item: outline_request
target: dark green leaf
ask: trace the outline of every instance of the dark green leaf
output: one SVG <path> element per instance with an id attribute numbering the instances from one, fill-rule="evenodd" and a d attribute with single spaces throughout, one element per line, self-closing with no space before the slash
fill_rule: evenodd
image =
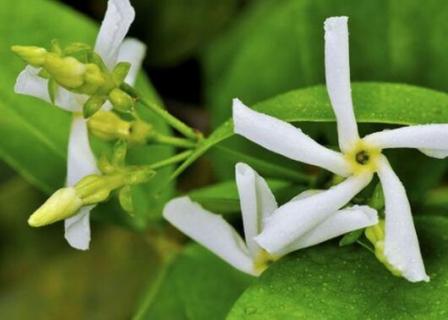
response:
<path id="1" fill-rule="evenodd" d="M 211 45 L 204 56 L 203 63 L 206 79 L 208 105 L 212 107 L 215 126 L 220 124 L 231 115 L 231 98 L 238 97 L 247 103 L 252 104 L 289 90 L 324 83 L 324 65 L 323 22 L 328 16 L 349 15 L 351 77 L 356 81 L 380 81 L 409 83 L 446 91 L 448 87 L 448 61 L 446 54 L 448 47 L 446 36 L 448 29 L 448 2 L 441 0 L 427 0 L 424 5 L 418 0 L 387 0 L 369 1 L 347 0 L 270 0 L 266 1 L 254 1 L 231 29 Z"/>
<path id="2" fill-rule="evenodd" d="M 233 308 L 228 318 L 230 320 L 263 319 L 365 319 L 446 319 L 448 312 L 448 292 L 446 284 L 448 280 L 447 258 L 448 242 L 446 235 L 448 220 L 442 217 L 422 217 L 417 220 L 418 231 L 426 267 L 432 280 L 428 283 L 411 283 L 390 274 L 376 259 L 370 252 L 358 246 L 340 247 L 330 244 L 301 251 L 282 260 L 275 264 L 253 285 L 242 295 Z"/>
<path id="3" fill-rule="evenodd" d="M 234 269 L 205 249 L 196 245 L 191 245 L 178 257 L 165 275 L 159 291 L 139 310 L 135 320 L 152 319 L 169 319 L 220 320 L 224 318 L 237 298 L 250 283 L 252 278 Z"/>

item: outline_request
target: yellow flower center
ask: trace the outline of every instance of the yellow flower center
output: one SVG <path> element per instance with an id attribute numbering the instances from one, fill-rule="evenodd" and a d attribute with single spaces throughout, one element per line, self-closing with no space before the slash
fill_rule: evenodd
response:
<path id="1" fill-rule="evenodd" d="M 377 170 L 378 160 L 381 154 L 381 150 L 374 146 L 367 144 L 363 140 L 359 140 L 350 151 L 346 152 L 344 156 L 347 161 L 348 162 L 352 172 L 354 175 L 367 172 L 374 172 Z"/>
<path id="2" fill-rule="evenodd" d="M 274 257 L 264 250 L 262 250 L 256 257 L 254 260 L 254 269 L 257 274 L 260 274 L 266 270 L 269 266 L 271 264 L 277 260 L 279 258 Z"/>

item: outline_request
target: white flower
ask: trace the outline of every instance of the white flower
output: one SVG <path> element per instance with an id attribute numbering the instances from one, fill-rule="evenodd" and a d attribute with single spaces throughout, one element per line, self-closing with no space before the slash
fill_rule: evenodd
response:
<path id="1" fill-rule="evenodd" d="M 448 125 L 440 124 L 411 126 L 374 133 L 360 139 L 352 103 L 350 83 L 347 17 L 332 17 L 325 21 L 325 63 L 327 90 L 336 116 L 340 152 L 333 151 L 317 143 L 299 129 L 288 123 L 254 111 L 245 106 L 238 100 L 234 99 L 233 112 L 235 132 L 272 151 L 295 160 L 326 169 L 347 179 L 338 185 L 308 198 L 289 202 L 278 209 L 267 221 L 263 232 L 255 238 L 258 244 L 273 255 L 283 253 L 291 243 L 302 237 L 324 221 L 334 212 L 346 204 L 371 181 L 373 174 L 377 173 L 381 182 L 385 199 L 385 226 L 384 255 L 390 265 L 411 282 L 428 281 L 420 251 L 418 240 L 412 218 L 410 206 L 404 187 L 392 169 L 382 150 L 388 148 L 418 148 L 427 155 L 439 158 L 448 157 Z"/>
<path id="2" fill-rule="evenodd" d="M 265 222 L 278 207 L 275 199 L 265 180 L 246 164 L 238 163 L 236 167 L 236 181 L 239 194 L 245 238 L 245 242 L 231 225 L 224 220 L 220 215 L 213 214 L 192 201 L 187 197 L 183 197 L 172 200 L 165 206 L 163 215 L 170 223 L 227 262 L 234 267 L 246 273 L 257 276 L 266 269 L 270 261 L 278 259 L 280 255 L 270 255 L 255 242 L 254 238 L 264 230 Z M 348 232 L 376 224 L 378 220 L 376 211 L 366 206 L 355 206 L 346 209 L 333 212 L 326 220 L 292 243 L 284 250 L 283 254 L 302 248 L 308 247 Z M 302 198 L 310 197 L 309 192 L 298 196 Z"/>
<path id="3" fill-rule="evenodd" d="M 95 50 L 101 57 L 110 70 L 119 62 L 130 62 L 131 68 L 126 79 L 127 83 L 134 84 L 144 57 L 146 49 L 144 44 L 134 39 L 124 39 L 135 17 L 135 11 L 128 0 L 109 0 L 107 11 L 96 40 Z M 55 105 L 62 109 L 73 113 L 73 118 L 68 147 L 67 173 L 66 186 L 72 186 L 85 176 L 98 173 L 96 161 L 89 144 L 88 133 L 86 123 L 82 116 L 82 107 L 89 97 L 72 93 L 59 86 L 55 100 Z M 78 214 L 65 220 L 65 237 L 72 247 L 82 250 L 88 250 L 90 241 L 90 211 L 94 206 L 81 208 Z M 48 81 L 38 76 L 40 70 L 28 65 L 19 75 L 14 89 L 18 93 L 33 96 L 51 102 L 48 90 Z M 103 108 L 110 109 L 111 105 L 107 103 Z"/>

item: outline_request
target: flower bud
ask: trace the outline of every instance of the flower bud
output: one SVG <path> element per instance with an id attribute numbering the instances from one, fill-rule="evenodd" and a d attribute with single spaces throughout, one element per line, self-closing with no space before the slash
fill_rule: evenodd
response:
<path id="1" fill-rule="evenodd" d="M 71 188 L 64 188 L 60 189 L 53 194 L 44 204 L 33 213 L 28 220 L 28 224 L 31 226 L 36 227 L 44 226 L 67 218 L 72 216 L 76 214 L 79 209 L 83 206 L 83 202 L 78 196 L 76 192 L 75 188 L 69 187 Z"/>
<path id="2" fill-rule="evenodd" d="M 114 175 L 107 175 L 103 176 L 99 175 L 94 175 L 86 176 L 75 185 L 76 192 L 78 196 L 82 199 L 83 205 L 87 205 L 96 204 L 107 200 L 113 190 L 117 189 L 125 184 L 125 176 L 118 174 Z"/>
<path id="3" fill-rule="evenodd" d="M 105 97 L 99 96 L 91 96 L 86 102 L 83 107 L 83 115 L 85 119 L 89 118 L 95 114 L 100 110 L 103 105 L 106 101 Z"/>
<path id="4" fill-rule="evenodd" d="M 88 127 L 90 132 L 94 135 L 101 139 L 108 141 L 119 139 L 127 139 L 130 134 L 131 123 L 121 119 L 118 115 L 112 112 L 99 111 L 92 116 L 88 121 Z"/>
<path id="5" fill-rule="evenodd" d="M 125 79 L 128 74 L 131 67 L 131 64 L 126 62 L 119 62 L 115 67 L 112 73 L 112 75 L 116 84 L 118 85 L 124 82 Z"/>
<path id="6" fill-rule="evenodd" d="M 102 88 L 106 83 L 106 77 L 102 71 L 101 71 L 100 67 L 95 64 L 85 64 L 86 68 L 84 75 L 84 82 L 82 87 L 78 89 L 79 92 L 84 94 L 91 95 L 97 93 L 99 89 L 108 91 L 107 88 Z"/>
<path id="7" fill-rule="evenodd" d="M 153 126 L 145 122 L 140 120 L 136 120 L 136 121 L 131 122 L 130 135 L 128 139 L 128 141 L 132 144 L 144 144 L 154 135 L 154 131 Z"/>
<path id="8" fill-rule="evenodd" d="M 134 210 L 134 206 L 132 196 L 132 191 L 131 186 L 125 186 L 119 191 L 118 196 L 119 201 L 120 205 L 128 214 L 133 215 Z"/>
<path id="9" fill-rule="evenodd" d="M 379 224 L 372 226 L 365 229 L 365 234 L 367 238 L 373 245 L 375 249 L 374 251 L 377 258 L 393 275 L 398 276 L 402 275 L 400 271 L 390 264 L 387 260 L 387 258 L 384 253 L 385 224 L 384 220 L 380 220 Z"/>
<path id="10" fill-rule="evenodd" d="M 48 53 L 46 49 L 38 47 L 32 46 L 20 46 L 16 45 L 11 47 L 11 50 L 17 55 L 21 58 L 27 63 L 35 67 L 40 67 L 45 63 L 46 57 Z"/>
<path id="11" fill-rule="evenodd" d="M 51 76 L 53 78 L 63 87 L 67 89 L 75 89 L 81 87 L 84 83 L 84 77 L 86 70 L 86 66 L 74 58 L 70 57 L 61 58 L 61 57 L 53 53 L 48 53 L 43 67 Z"/>
<path id="12" fill-rule="evenodd" d="M 126 180 L 126 184 L 129 185 L 135 185 L 139 184 L 144 183 L 150 180 L 156 173 L 153 169 L 148 166 L 143 166 L 139 167 L 135 167 L 130 170 L 127 175 Z"/>
<path id="13" fill-rule="evenodd" d="M 134 105 L 134 99 L 126 93 L 120 89 L 118 88 L 114 88 L 116 89 L 111 90 L 108 97 L 113 106 L 117 111 L 126 113 L 131 111 Z"/>

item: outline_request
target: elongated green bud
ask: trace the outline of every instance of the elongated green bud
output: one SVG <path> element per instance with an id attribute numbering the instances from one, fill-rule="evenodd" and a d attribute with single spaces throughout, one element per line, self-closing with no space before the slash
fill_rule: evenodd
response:
<path id="1" fill-rule="evenodd" d="M 11 47 L 11 50 L 26 62 L 26 63 L 31 65 L 35 67 L 40 67 L 45 63 L 46 57 L 48 53 L 46 49 L 38 47 L 32 46 L 20 46 L 16 45 Z"/>
<path id="2" fill-rule="evenodd" d="M 83 110 L 83 115 L 86 119 L 91 117 L 98 112 L 106 101 L 105 97 L 99 96 L 91 96 L 86 102 L 84 105 Z"/>
<path id="3" fill-rule="evenodd" d="M 131 111 L 134 105 L 134 99 L 126 93 L 120 89 L 118 88 L 114 88 L 116 89 L 111 90 L 108 97 L 115 110 L 126 113 Z"/>
<path id="4" fill-rule="evenodd" d="M 112 73 L 115 83 L 120 84 L 123 82 L 128 74 L 131 67 L 131 64 L 126 62 L 119 62 L 115 67 Z"/>
<path id="5" fill-rule="evenodd" d="M 60 189 L 53 194 L 44 204 L 33 213 L 28 220 L 28 224 L 31 226 L 36 227 L 44 226 L 67 218 L 76 214 L 79 209 L 83 206 L 83 202 L 77 194 L 75 188 L 64 188 Z"/>

